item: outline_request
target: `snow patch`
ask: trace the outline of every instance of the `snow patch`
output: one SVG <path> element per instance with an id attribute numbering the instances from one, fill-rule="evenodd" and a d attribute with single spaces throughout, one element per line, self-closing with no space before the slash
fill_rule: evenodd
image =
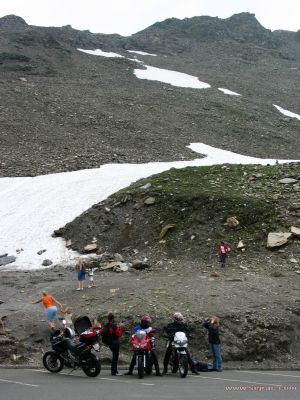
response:
<path id="1" fill-rule="evenodd" d="M 134 73 L 138 79 L 145 79 L 154 81 L 158 81 L 169 84 L 179 87 L 193 88 L 200 89 L 209 88 L 210 86 L 209 84 L 200 81 L 197 77 L 193 76 L 183 73 L 165 69 L 158 68 L 146 65 L 145 64 L 146 69 L 135 69 Z"/>
<path id="2" fill-rule="evenodd" d="M 153 67 L 145 65 L 146 69 L 135 69 L 134 73 L 138 79 L 145 79 L 154 81 L 158 81 L 180 87 L 194 88 L 201 89 L 208 88 L 211 86 L 209 84 L 200 81 L 197 77 L 193 76 L 183 73 L 170 70 Z M 113 57 L 126 58 L 118 54 L 110 52 L 105 52 L 99 49 L 93 50 L 84 50 L 78 48 L 77 50 L 81 51 L 88 54 L 99 56 L 109 57 Z M 132 61 L 138 62 L 143 63 L 136 59 L 129 59 Z"/>
<path id="3" fill-rule="evenodd" d="M 85 53 L 93 55 L 106 57 L 111 58 L 126 58 L 116 53 L 110 52 L 105 52 L 100 49 L 92 50 L 88 50 L 80 49 L 78 48 L 77 50 Z"/>
<path id="4" fill-rule="evenodd" d="M 273 106 L 277 109 L 283 114 L 286 116 L 300 120 L 300 115 L 289 111 L 284 109 L 277 105 L 273 104 Z"/>
<path id="5" fill-rule="evenodd" d="M 226 89 L 222 88 L 218 88 L 218 90 L 223 92 L 225 94 L 236 96 L 241 96 L 241 95 L 233 91 Z"/>
<path id="6" fill-rule="evenodd" d="M 156 56 L 158 55 L 154 54 L 153 54 L 141 51 L 130 50 L 126 50 L 131 53 L 135 53 L 141 55 Z"/>

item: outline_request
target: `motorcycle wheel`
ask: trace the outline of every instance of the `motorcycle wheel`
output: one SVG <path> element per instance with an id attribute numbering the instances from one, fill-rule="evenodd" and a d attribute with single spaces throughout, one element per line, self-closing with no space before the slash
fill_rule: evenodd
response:
<path id="1" fill-rule="evenodd" d="M 62 370 L 64 366 L 64 362 L 63 360 L 58 354 L 53 351 L 49 351 L 45 353 L 43 357 L 43 364 L 45 368 L 49 371 L 53 373 L 57 373 L 61 371 Z"/>
<path id="2" fill-rule="evenodd" d="M 100 362 L 97 358 L 93 357 L 88 357 L 81 360 L 81 367 L 84 373 L 89 377 L 95 377 L 99 375 L 101 370 L 101 366 Z"/>
<path id="3" fill-rule="evenodd" d="M 178 365 L 180 377 L 183 378 L 185 378 L 187 376 L 188 370 L 188 359 L 186 354 L 183 354 L 179 355 Z"/>
<path id="4" fill-rule="evenodd" d="M 138 363 L 137 367 L 138 373 L 139 378 L 142 379 L 144 376 L 144 366 L 143 357 L 139 356 L 138 359 Z"/>

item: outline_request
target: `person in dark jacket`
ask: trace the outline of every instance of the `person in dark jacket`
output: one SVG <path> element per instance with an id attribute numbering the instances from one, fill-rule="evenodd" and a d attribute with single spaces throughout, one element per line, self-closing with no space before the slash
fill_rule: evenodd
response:
<path id="1" fill-rule="evenodd" d="M 206 319 L 203 325 L 208 331 L 208 336 L 210 347 L 212 351 L 213 357 L 213 364 L 212 368 L 208 368 L 209 371 L 215 371 L 222 372 L 223 368 L 223 363 L 221 355 L 221 344 L 219 334 L 219 318 L 215 316 L 210 316 L 210 317 Z"/>
<path id="2" fill-rule="evenodd" d="M 134 334 L 140 330 L 144 330 L 149 337 L 153 337 L 154 335 L 152 327 L 150 326 L 151 322 L 151 317 L 147 314 L 145 314 L 141 319 L 141 320 L 140 324 L 135 326 L 133 329 L 133 334 Z M 162 376 L 160 370 L 158 361 L 155 349 L 152 346 L 151 355 L 152 359 L 156 372 L 156 376 Z M 136 363 L 136 354 L 134 353 L 130 364 L 128 372 L 124 374 L 127 375 L 132 375 L 134 367 Z"/>
<path id="3" fill-rule="evenodd" d="M 164 332 L 169 338 L 169 344 L 167 348 L 163 362 L 164 368 L 163 373 L 166 374 L 168 370 L 168 366 L 171 354 L 172 354 L 172 343 L 174 336 L 176 332 L 184 332 L 188 337 L 191 333 L 191 329 L 189 325 L 184 322 L 183 315 L 179 312 L 175 312 L 173 317 L 174 321 L 166 326 L 164 328 Z M 195 365 L 187 348 L 186 350 L 188 359 L 188 362 L 192 372 L 197 375 L 199 374 L 195 367 Z"/>
<path id="4" fill-rule="evenodd" d="M 102 340 L 104 344 L 108 345 L 112 353 L 111 370 L 111 375 L 115 376 L 118 375 L 123 375 L 118 371 L 117 367 L 119 356 L 119 339 L 122 335 L 122 324 L 117 325 L 114 321 L 114 315 L 110 312 L 107 317 L 108 321 L 101 330 L 100 332 L 102 336 Z"/>

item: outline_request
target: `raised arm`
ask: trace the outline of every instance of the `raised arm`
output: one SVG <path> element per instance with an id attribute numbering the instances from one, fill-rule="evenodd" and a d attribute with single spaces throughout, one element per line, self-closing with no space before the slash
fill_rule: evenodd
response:
<path id="1" fill-rule="evenodd" d="M 34 301 L 30 301 L 30 304 L 37 304 L 41 302 L 42 302 L 42 298 L 38 299 L 40 300 Z"/>

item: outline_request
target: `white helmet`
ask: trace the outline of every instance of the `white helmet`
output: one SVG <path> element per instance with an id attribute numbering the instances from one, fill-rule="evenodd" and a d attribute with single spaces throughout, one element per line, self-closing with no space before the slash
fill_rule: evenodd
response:
<path id="1" fill-rule="evenodd" d="M 179 312 L 175 312 L 173 317 L 176 322 L 183 322 L 184 318 L 182 314 Z"/>

